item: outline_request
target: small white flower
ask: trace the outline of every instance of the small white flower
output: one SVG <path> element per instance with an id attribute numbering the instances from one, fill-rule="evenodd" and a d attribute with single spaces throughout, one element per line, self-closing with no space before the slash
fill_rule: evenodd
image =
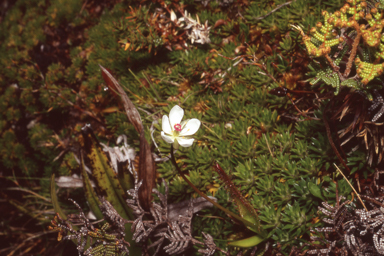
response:
<path id="1" fill-rule="evenodd" d="M 171 21 L 176 22 L 177 17 L 173 10 L 171 10 L 170 15 Z"/>
<path id="2" fill-rule="evenodd" d="M 161 133 L 162 138 L 168 143 L 174 143 L 176 142 L 183 147 L 190 147 L 193 143 L 194 139 L 189 137 L 197 132 L 200 126 L 201 122 L 195 118 L 186 120 L 182 122 L 181 121 L 183 117 L 184 113 L 183 109 L 176 104 L 171 110 L 169 116 L 164 115 L 162 119 L 162 127 L 163 131 Z"/>

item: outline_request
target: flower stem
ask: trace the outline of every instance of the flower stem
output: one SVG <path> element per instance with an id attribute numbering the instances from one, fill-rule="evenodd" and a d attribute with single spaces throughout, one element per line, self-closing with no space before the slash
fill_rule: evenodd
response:
<path id="1" fill-rule="evenodd" d="M 173 152 L 174 150 L 173 145 L 171 145 L 171 160 L 173 164 L 176 168 L 178 172 L 181 176 L 187 183 L 188 185 L 194 189 L 196 193 L 197 193 L 202 197 L 204 198 L 218 208 L 235 219 L 241 222 L 245 225 L 251 227 L 253 227 L 257 225 L 248 221 L 236 214 L 228 210 L 217 203 L 211 199 L 206 195 L 202 192 L 195 186 L 189 180 L 182 172 L 176 162 L 175 157 Z"/>

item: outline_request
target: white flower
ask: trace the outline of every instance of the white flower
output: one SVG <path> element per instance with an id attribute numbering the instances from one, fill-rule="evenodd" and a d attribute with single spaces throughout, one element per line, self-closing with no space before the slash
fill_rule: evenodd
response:
<path id="1" fill-rule="evenodd" d="M 189 137 L 197 132 L 200 126 L 201 122 L 195 118 L 186 120 L 182 122 L 181 121 L 183 117 L 184 113 L 183 109 L 176 104 L 171 110 L 169 116 L 164 115 L 162 119 L 162 127 L 163 131 L 161 133 L 162 138 L 168 143 L 174 143 L 176 142 L 183 147 L 190 147 L 193 143 L 194 139 Z"/>
<path id="2" fill-rule="evenodd" d="M 171 10 L 170 15 L 171 21 L 176 22 L 177 17 L 173 10 Z"/>

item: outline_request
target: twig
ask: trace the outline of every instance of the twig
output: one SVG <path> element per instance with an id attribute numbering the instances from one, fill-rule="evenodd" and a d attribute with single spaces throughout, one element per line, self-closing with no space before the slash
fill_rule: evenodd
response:
<path id="1" fill-rule="evenodd" d="M 273 158 L 274 156 L 273 152 L 272 152 L 267 139 L 265 133 L 263 135 L 265 140 L 270 153 Z"/>
<path id="2" fill-rule="evenodd" d="M 333 61 L 328 54 L 325 54 L 325 56 L 328 62 L 331 66 L 332 68 L 335 72 L 339 71 L 340 68 L 333 63 Z"/>
<path id="3" fill-rule="evenodd" d="M 82 7 L 79 13 L 80 15 L 82 13 L 88 1 L 89 0 L 86 0 L 82 6 Z"/>
<path id="4" fill-rule="evenodd" d="M 337 169 L 342 175 L 345 179 L 356 194 L 363 206 L 368 213 L 368 210 L 363 202 L 361 198 L 357 192 L 346 177 L 336 164 L 333 165 L 337 168 Z"/>
<path id="5" fill-rule="evenodd" d="M 51 200 L 44 197 L 30 190 L 17 187 L 13 187 L 5 189 L 8 190 L 14 190 L 26 192 L 31 194 L 47 202 L 51 203 Z"/>
<path id="6" fill-rule="evenodd" d="M 223 207 L 214 201 L 198 189 L 182 172 L 176 162 L 173 151 L 174 149 L 172 144 L 171 146 L 171 160 L 173 164 L 176 168 L 178 172 L 187 184 L 201 196 L 218 208 L 235 219 L 251 227 L 256 225 L 245 219 Z"/>
<path id="7" fill-rule="evenodd" d="M 354 28 L 356 29 L 357 35 L 353 43 L 351 53 L 348 60 L 344 74 L 344 77 L 348 77 L 349 74 L 351 70 L 353 63 L 353 61 L 355 58 L 357 50 L 360 40 L 362 34 L 358 25 L 356 21 L 354 23 Z"/>
<path id="8" fill-rule="evenodd" d="M 275 12 L 279 9 L 292 3 L 293 2 L 297 1 L 296 0 L 290 1 L 279 5 L 274 9 L 268 13 L 266 15 L 251 19 L 254 20 L 261 20 L 265 18 L 271 14 Z"/>
<path id="9" fill-rule="evenodd" d="M 340 161 L 343 165 L 346 170 L 350 171 L 349 167 L 348 167 L 343 159 L 340 154 L 333 141 L 331 132 L 329 124 L 325 114 L 323 114 L 323 119 L 326 130 L 326 131 L 328 138 L 330 144 L 336 155 Z M 326 113 L 328 109 L 329 105 L 332 102 L 329 102 L 326 106 L 324 110 L 324 113 Z"/>

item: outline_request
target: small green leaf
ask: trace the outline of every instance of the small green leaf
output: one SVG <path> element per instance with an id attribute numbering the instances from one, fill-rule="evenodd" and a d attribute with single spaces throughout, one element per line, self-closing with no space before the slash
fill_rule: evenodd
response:
<path id="1" fill-rule="evenodd" d="M 123 191 L 128 191 L 128 190 L 133 188 L 134 186 L 134 181 L 133 176 L 129 171 L 129 163 L 125 162 L 123 163 L 119 163 L 118 166 L 118 178 L 122 187 L 125 190 Z"/>
<path id="2" fill-rule="evenodd" d="M 228 245 L 237 247 L 246 248 L 253 247 L 257 245 L 265 240 L 263 237 L 257 236 L 254 236 L 244 239 L 231 242 L 228 243 Z"/>
<path id="3" fill-rule="evenodd" d="M 312 195 L 313 195 L 323 200 L 325 200 L 321 193 L 321 191 L 319 187 L 320 186 L 318 186 L 312 182 L 308 182 L 308 188 Z"/>
<path id="4" fill-rule="evenodd" d="M 240 216 L 246 220 L 254 224 L 253 226 L 247 225 L 245 226 L 249 229 L 257 233 L 261 232 L 260 231 L 259 227 L 259 220 L 257 214 L 253 211 L 250 210 L 240 199 L 236 198 L 233 199 L 238 207 L 238 208 Z"/>
<path id="5" fill-rule="evenodd" d="M 59 214 L 59 215 L 63 220 L 67 220 L 67 217 L 62 210 L 59 204 L 56 193 L 55 182 L 55 174 L 52 174 L 51 177 L 50 186 L 51 198 L 55 212 Z"/>
<path id="6" fill-rule="evenodd" d="M 351 78 L 352 79 L 343 80 L 345 81 L 341 82 L 341 85 L 344 86 L 353 87 L 357 87 L 358 85 L 358 83 L 355 79 Z"/>
<path id="7" fill-rule="evenodd" d="M 83 155 L 81 155 L 81 168 L 83 179 L 84 188 L 86 197 L 90 208 L 95 215 L 98 220 L 102 219 L 104 217 L 99 207 L 101 204 L 96 194 L 96 193 L 92 187 L 87 173 L 84 166 Z"/>

